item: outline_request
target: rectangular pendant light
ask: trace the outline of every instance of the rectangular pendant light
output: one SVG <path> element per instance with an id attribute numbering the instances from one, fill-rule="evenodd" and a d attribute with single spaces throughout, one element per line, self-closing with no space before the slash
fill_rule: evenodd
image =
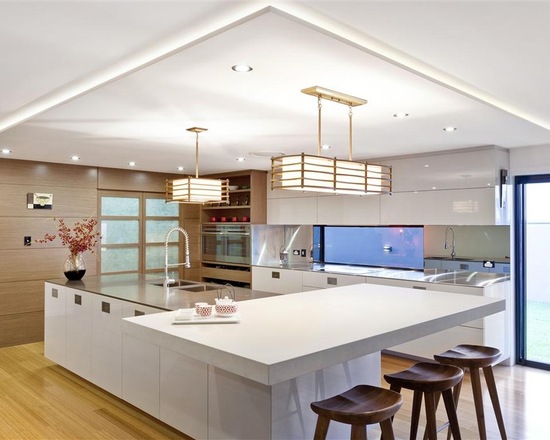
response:
<path id="1" fill-rule="evenodd" d="M 320 192 L 343 194 L 386 194 L 391 193 L 391 167 L 382 165 L 317 156 L 303 154 L 272 157 L 271 170 L 271 190 L 277 189 Z"/>
<path id="2" fill-rule="evenodd" d="M 225 180 L 204 178 L 197 178 L 191 176 L 180 179 L 166 180 L 166 202 L 193 203 L 202 204 L 217 203 L 229 203 L 229 182 L 226 178 Z"/>
<path id="3" fill-rule="evenodd" d="M 302 89 L 302 93 L 318 97 L 318 141 L 317 156 L 301 154 L 272 157 L 271 162 L 271 189 L 322 192 L 341 194 L 388 194 L 392 192 L 392 168 L 388 166 L 352 160 L 352 107 L 358 106 L 368 103 L 363 99 L 317 86 Z M 325 157 L 321 156 L 321 99 L 323 99 L 342 104 L 346 104 L 349 108 L 349 160 Z"/>

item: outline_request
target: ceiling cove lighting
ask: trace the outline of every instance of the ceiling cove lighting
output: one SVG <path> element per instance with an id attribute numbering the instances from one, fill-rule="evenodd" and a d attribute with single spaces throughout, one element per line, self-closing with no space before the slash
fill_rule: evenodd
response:
<path id="1" fill-rule="evenodd" d="M 277 189 L 362 195 L 367 194 L 389 194 L 392 190 L 392 169 L 388 166 L 356 161 L 352 161 L 352 107 L 366 104 L 366 100 L 317 86 L 302 89 L 302 93 L 318 97 L 318 139 L 317 156 L 304 154 L 278 156 L 271 159 L 271 190 Z M 321 121 L 322 99 L 348 105 L 349 109 L 349 160 L 321 157 Z"/>
<path id="2" fill-rule="evenodd" d="M 196 204 L 229 203 L 229 179 L 224 180 L 207 178 L 199 178 L 198 169 L 199 133 L 207 131 L 207 128 L 193 127 L 186 130 L 196 134 L 196 146 L 195 177 L 190 176 L 180 179 L 166 180 L 165 199 L 167 203 L 172 202 L 191 204 Z"/>

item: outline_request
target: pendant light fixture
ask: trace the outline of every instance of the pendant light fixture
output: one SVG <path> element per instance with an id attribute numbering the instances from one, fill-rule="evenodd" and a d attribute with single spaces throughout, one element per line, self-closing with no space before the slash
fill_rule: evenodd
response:
<path id="1" fill-rule="evenodd" d="M 334 193 L 339 194 L 389 194 L 392 190 L 392 171 L 390 166 L 368 163 L 364 161 L 352 161 L 352 107 L 367 104 L 366 100 L 317 86 L 301 90 L 301 92 L 318 98 L 318 141 L 317 156 L 304 154 L 278 156 L 271 159 L 271 189 L 277 189 Z M 345 160 L 321 156 L 321 125 L 322 99 L 348 105 L 349 109 L 349 159 Z"/>
<path id="2" fill-rule="evenodd" d="M 198 169 L 199 133 L 207 131 L 207 128 L 193 127 L 186 130 L 196 134 L 196 162 L 195 177 L 190 176 L 180 179 L 166 180 L 165 197 L 166 202 L 174 202 L 192 204 L 229 204 L 229 182 L 226 178 L 225 180 L 208 178 L 199 178 Z"/>

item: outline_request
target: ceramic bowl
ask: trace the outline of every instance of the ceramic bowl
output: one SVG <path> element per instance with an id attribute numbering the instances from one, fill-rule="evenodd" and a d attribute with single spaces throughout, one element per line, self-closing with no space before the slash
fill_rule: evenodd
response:
<path id="1" fill-rule="evenodd" d="M 216 314 L 222 316 L 228 316 L 233 315 L 238 312 L 238 307 L 236 302 L 231 302 L 233 303 L 226 303 L 216 304 L 215 307 Z"/>
<path id="2" fill-rule="evenodd" d="M 213 306 L 211 305 L 205 304 L 207 305 L 198 304 L 200 305 L 196 305 L 195 310 L 198 315 L 202 317 L 208 317 L 212 315 L 212 310 Z"/>
<path id="3" fill-rule="evenodd" d="M 227 188 L 229 188 L 229 190 L 234 191 L 234 190 L 238 190 L 239 187 L 235 185 L 231 185 Z"/>

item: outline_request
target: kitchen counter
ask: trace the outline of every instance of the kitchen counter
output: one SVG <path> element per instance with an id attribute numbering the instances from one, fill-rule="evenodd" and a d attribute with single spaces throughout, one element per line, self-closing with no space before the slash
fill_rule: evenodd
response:
<path id="1" fill-rule="evenodd" d="M 158 385 L 158 372 L 164 364 L 178 364 L 185 373 L 185 380 L 202 389 L 194 394 L 207 396 L 203 418 L 209 424 L 196 431 L 208 433 L 208 438 L 312 438 L 315 418 L 309 407 L 309 403 L 360 383 L 380 384 L 380 350 L 452 327 L 505 310 L 505 301 L 500 299 L 415 290 L 407 288 L 362 284 L 285 295 L 245 302 L 240 305 L 241 322 L 237 324 L 173 325 L 175 311 L 124 319 L 122 327 L 124 336 L 124 375 L 133 378 L 130 385 L 146 387 L 141 394 L 149 396 Z M 160 362 L 144 369 L 140 364 L 143 348 L 160 355 Z M 172 375 L 174 381 L 163 385 L 169 395 L 175 394 L 172 388 L 180 386 L 181 376 Z M 197 377 L 189 377 L 192 365 Z M 160 396 L 160 415 L 163 406 Z M 184 394 L 183 387 L 177 395 Z"/>
<path id="2" fill-rule="evenodd" d="M 430 283 L 454 284 L 473 287 L 484 287 L 496 283 L 510 280 L 509 274 L 501 273 L 494 273 L 475 271 L 435 269 L 414 270 L 412 269 L 394 269 L 375 267 L 313 263 L 291 263 L 283 265 L 276 263 L 268 263 L 260 265 L 262 267 L 317 272 L 374 277 L 379 278 L 396 279 Z"/>
<path id="3" fill-rule="evenodd" d="M 214 289 L 202 292 L 194 292 L 172 286 L 167 292 L 162 286 L 162 278 L 157 274 L 152 275 L 134 274 L 124 274 L 122 275 L 109 275 L 87 276 L 80 281 L 69 281 L 64 278 L 47 281 L 51 283 L 109 297 L 165 310 L 174 310 L 193 307 L 195 303 L 201 301 L 213 304 L 217 293 Z M 237 302 L 274 296 L 274 293 L 256 291 L 246 288 L 234 287 Z M 223 296 L 229 294 L 225 289 Z"/>

